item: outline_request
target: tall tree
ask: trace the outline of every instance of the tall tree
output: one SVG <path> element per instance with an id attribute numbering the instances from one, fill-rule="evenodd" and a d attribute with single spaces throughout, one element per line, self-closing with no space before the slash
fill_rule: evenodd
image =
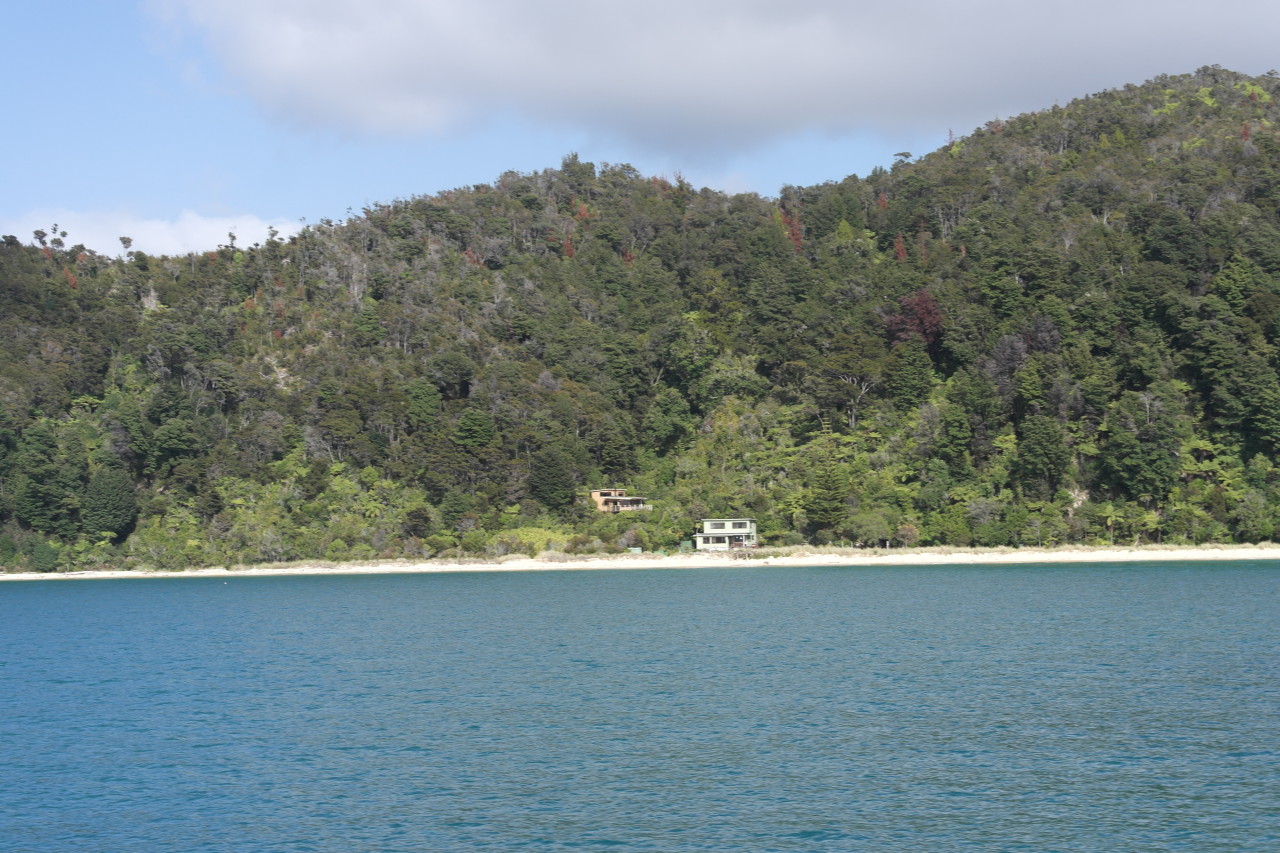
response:
<path id="1" fill-rule="evenodd" d="M 89 534 L 110 533 L 119 539 L 131 532 L 137 517 L 138 509 L 133 482 L 125 471 L 114 467 L 105 467 L 96 472 L 90 479 L 85 491 L 81 512 L 82 526 Z"/>

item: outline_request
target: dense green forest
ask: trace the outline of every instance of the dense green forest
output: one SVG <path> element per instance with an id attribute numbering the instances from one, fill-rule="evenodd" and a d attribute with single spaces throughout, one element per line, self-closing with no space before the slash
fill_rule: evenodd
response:
<path id="1" fill-rule="evenodd" d="M 777 199 L 731 195 L 568 156 L 559 168 L 375 206 L 342 222 L 320 221 L 293 237 L 175 257 L 96 254 L 55 228 L 0 245 L 0 566 L 46 571 L 111 566 L 172 568 L 308 558 L 353 559 L 675 547 L 702 517 L 755 516 L 765 542 L 980 546 L 1271 540 L 1280 528 L 1280 182 L 1280 76 L 1252 78 L 1215 67 L 1108 92 L 985 126 L 921 158 L 817 186 L 783 188 Z M 652 499 L 653 512 L 604 515 L 591 510 L 584 490 L 617 484 Z"/>

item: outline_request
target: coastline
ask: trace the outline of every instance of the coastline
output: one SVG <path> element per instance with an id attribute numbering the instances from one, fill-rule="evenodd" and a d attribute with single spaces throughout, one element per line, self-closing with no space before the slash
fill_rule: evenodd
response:
<path id="1" fill-rule="evenodd" d="M 139 571 L 113 570 L 55 573 L 0 573 L 0 581 L 316 575 L 343 574 L 410 574 L 472 572 L 722 568 L 773 567 L 849 567 L 1000 564 L 1055 564 L 1089 562 L 1108 562 L 1261 560 L 1280 561 L 1280 544 L 1255 545 L 1211 545 L 1191 547 L 1142 546 L 1138 547 L 1104 546 L 1097 547 L 964 549 L 935 548 L 871 550 L 797 547 L 783 552 L 765 548 L 758 552 L 708 552 L 667 555 L 648 554 L 592 555 L 572 559 L 560 554 L 537 557 L 508 557 L 495 560 L 389 561 L 338 563 L 307 562 L 225 568 L 206 567 L 180 571 Z"/>

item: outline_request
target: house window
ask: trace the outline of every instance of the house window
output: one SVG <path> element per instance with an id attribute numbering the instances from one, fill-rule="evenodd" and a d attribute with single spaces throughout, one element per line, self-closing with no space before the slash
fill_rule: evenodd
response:
<path id="1" fill-rule="evenodd" d="M 718 536 L 714 537 L 711 537 L 711 542 L 715 544 L 723 544 L 726 542 L 726 538 L 722 536 Z"/>
<path id="2" fill-rule="evenodd" d="M 733 522 L 733 527 L 736 529 L 747 528 L 747 522 Z"/>
<path id="3" fill-rule="evenodd" d="M 724 529 L 725 526 L 723 522 L 713 522 L 708 526 L 712 529 L 719 530 Z"/>

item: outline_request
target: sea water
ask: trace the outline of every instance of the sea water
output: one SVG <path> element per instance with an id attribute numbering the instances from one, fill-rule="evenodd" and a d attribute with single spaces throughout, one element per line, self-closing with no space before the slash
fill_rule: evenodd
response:
<path id="1" fill-rule="evenodd" d="M 797 568 L 144 579 L 0 583 L 0 851 L 999 851 L 1280 851 L 1280 563 L 1230 563 L 973 567 Z"/>

